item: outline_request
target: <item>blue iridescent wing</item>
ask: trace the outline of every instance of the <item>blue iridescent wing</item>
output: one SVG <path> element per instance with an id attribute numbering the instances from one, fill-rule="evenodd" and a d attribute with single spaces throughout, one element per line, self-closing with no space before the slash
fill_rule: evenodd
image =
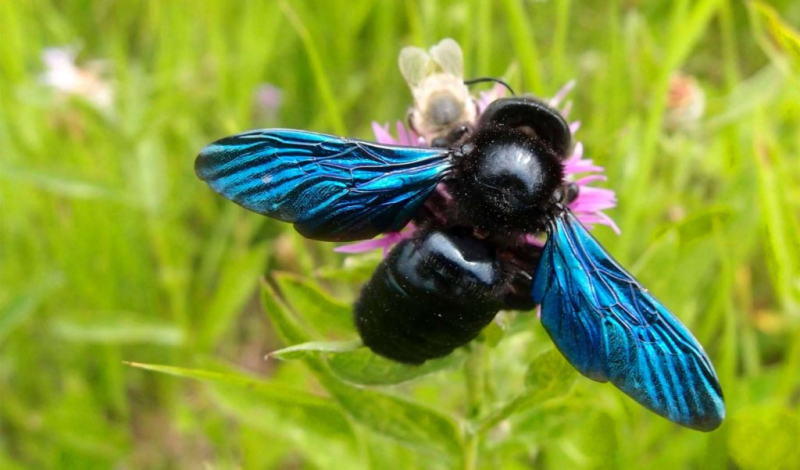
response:
<path id="1" fill-rule="evenodd" d="M 722 392 L 713 367 L 702 347 L 687 329 L 675 317 L 608 254 L 568 210 L 553 219 L 534 282 L 533 299 L 541 305 L 541 318 L 543 325 L 560 351 L 579 372 L 596 381 L 609 381 L 644 406 L 673 422 L 702 431 L 711 431 L 721 424 L 725 414 Z"/>
<path id="2" fill-rule="evenodd" d="M 344 241 L 368 239 L 387 231 L 399 231 L 407 224 L 446 173 L 451 164 L 450 151 L 441 149 L 390 146 L 298 130 L 270 129 L 252 131 L 221 139 L 204 148 L 197 158 L 195 168 L 197 175 L 223 196 L 250 210 L 282 221 L 293 222 L 297 231 L 308 238 L 331 241 Z"/>

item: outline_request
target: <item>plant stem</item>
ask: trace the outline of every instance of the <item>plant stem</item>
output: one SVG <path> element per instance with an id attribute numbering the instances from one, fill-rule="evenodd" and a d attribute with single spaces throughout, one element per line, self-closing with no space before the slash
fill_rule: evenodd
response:
<path id="1" fill-rule="evenodd" d="M 478 459 L 479 434 L 469 431 L 466 440 L 464 447 L 464 470 L 476 470 Z"/>
<path id="2" fill-rule="evenodd" d="M 476 419 L 480 416 L 485 396 L 486 380 L 485 381 L 486 369 L 486 345 L 477 342 L 464 366 L 467 392 L 467 407 L 466 418 L 470 420 Z"/>
<path id="3" fill-rule="evenodd" d="M 473 422 L 480 418 L 485 397 L 487 364 L 486 347 L 482 342 L 476 342 L 470 355 L 464 366 L 465 381 L 467 396 L 467 405 L 466 416 L 467 422 Z M 476 432 L 471 426 L 466 431 L 466 440 L 464 446 L 463 462 L 465 470 L 475 470 L 477 466 L 481 434 Z"/>

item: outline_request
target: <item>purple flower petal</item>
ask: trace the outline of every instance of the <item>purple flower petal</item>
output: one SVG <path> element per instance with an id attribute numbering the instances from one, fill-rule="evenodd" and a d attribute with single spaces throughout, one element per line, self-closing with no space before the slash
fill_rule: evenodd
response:
<path id="1" fill-rule="evenodd" d="M 410 146 L 413 145 L 410 140 L 409 135 L 405 127 L 401 121 L 396 122 L 396 128 L 398 137 L 398 141 L 400 145 Z"/>
<path id="2" fill-rule="evenodd" d="M 553 107 L 558 107 L 561 102 L 572 90 L 576 84 L 576 81 L 573 79 L 566 83 L 549 101 L 549 105 Z"/>
<path id="3" fill-rule="evenodd" d="M 589 184 L 588 183 L 595 181 L 606 181 L 607 177 L 604 175 L 592 175 L 581 178 L 574 182 L 580 186 L 584 186 Z"/>
<path id="4" fill-rule="evenodd" d="M 388 123 L 383 126 L 381 126 L 378 122 L 374 121 L 372 123 L 372 129 L 375 136 L 377 142 L 384 144 L 394 145 L 398 143 L 391 135 L 388 130 Z"/>
<path id="5" fill-rule="evenodd" d="M 403 240 L 411 237 L 416 229 L 413 223 L 408 223 L 402 232 L 389 232 L 381 235 L 380 237 L 340 246 L 335 248 L 334 251 L 342 253 L 360 253 L 379 249 L 383 249 L 383 255 L 386 256 L 392 247 Z"/>
<path id="6" fill-rule="evenodd" d="M 569 101 L 564 106 L 561 111 L 562 116 L 566 119 L 571 111 L 572 109 L 572 103 L 573 102 Z"/>
<path id="7" fill-rule="evenodd" d="M 540 238 L 535 235 L 531 234 L 526 234 L 525 237 L 525 242 L 531 245 L 541 248 L 544 246 L 544 242 Z"/>
<path id="8" fill-rule="evenodd" d="M 478 100 L 478 115 L 482 114 L 486 108 L 490 104 L 494 101 L 505 96 L 507 91 L 504 86 L 499 84 L 495 84 L 493 88 L 488 91 L 484 92 L 480 92 L 480 97 Z"/>

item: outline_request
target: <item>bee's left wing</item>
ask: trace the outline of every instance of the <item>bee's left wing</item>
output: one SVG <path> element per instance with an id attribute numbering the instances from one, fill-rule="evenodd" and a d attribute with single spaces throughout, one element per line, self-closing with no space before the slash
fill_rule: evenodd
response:
<path id="1" fill-rule="evenodd" d="M 541 319 L 544 327 L 562 353 L 576 369 L 589 378 L 602 382 L 609 381 L 645 407 L 674 422 L 698 430 L 709 431 L 718 427 L 724 418 L 725 412 L 722 392 L 713 367 L 702 347 L 687 329 L 675 317 L 608 254 L 567 209 L 552 222 L 533 285 L 533 298 L 541 307 Z"/>
<path id="2" fill-rule="evenodd" d="M 399 231 L 408 223 L 451 166 L 450 150 L 439 149 L 391 146 L 303 131 L 283 129 L 268 129 L 252 131 L 221 139 L 203 149 L 194 164 L 197 175 L 223 196 L 252 211 L 283 221 L 292 222 L 299 233 L 308 238 L 330 241 L 346 241 L 367 239 L 387 231 Z"/>

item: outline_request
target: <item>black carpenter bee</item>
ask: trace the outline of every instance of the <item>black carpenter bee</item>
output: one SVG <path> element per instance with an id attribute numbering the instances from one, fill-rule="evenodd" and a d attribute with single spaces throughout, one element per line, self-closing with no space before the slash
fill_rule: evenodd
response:
<path id="1" fill-rule="evenodd" d="M 725 415 L 722 394 L 714 369 L 700 344 L 680 322 L 605 251 L 565 206 L 576 190 L 564 180 L 563 161 L 571 145 L 568 124 L 555 110 L 532 98 L 513 97 L 494 101 L 480 116 L 474 130 L 446 149 L 391 146 L 296 130 L 274 129 L 252 131 L 222 139 L 203 149 L 195 164 L 196 174 L 223 196 L 250 210 L 293 224 L 298 232 L 311 239 L 337 241 L 368 239 L 385 232 L 398 231 L 412 220 L 418 228 L 415 236 L 396 245 L 363 289 L 355 307 L 355 324 L 365 344 L 379 355 L 413 365 L 446 355 L 475 338 L 501 308 L 528 309 L 541 305 L 541 322 L 561 352 L 583 374 L 597 381 L 609 381 L 643 405 L 677 423 L 700 430 L 716 429 Z M 525 234 L 547 232 L 547 243 L 541 248 L 525 243 Z"/>
<path id="2" fill-rule="evenodd" d="M 525 98 L 510 98 L 494 102 L 480 118 L 475 134 L 452 155 L 458 162 L 452 169 L 452 176 L 445 179 L 445 191 L 456 204 L 439 201 L 441 193 L 433 193 L 413 220 L 420 229 L 414 238 L 401 242 L 390 254 L 363 289 L 355 308 L 356 325 L 365 344 L 377 353 L 401 362 L 418 364 L 430 359 L 446 355 L 474 339 L 501 309 L 533 309 L 536 304 L 532 299 L 531 283 L 541 250 L 525 241 L 524 234 L 544 231 L 551 216 L 576 195 L 574 184 L 564 182 L 562 162 L 568 152 L 571 134 L 562 116 L 540 102 Z"/>

